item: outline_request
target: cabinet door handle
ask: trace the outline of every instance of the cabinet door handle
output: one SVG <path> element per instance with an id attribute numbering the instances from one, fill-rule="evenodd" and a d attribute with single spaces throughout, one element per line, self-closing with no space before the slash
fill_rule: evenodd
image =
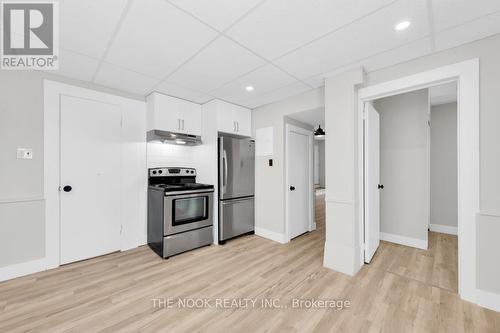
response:
<path id="1" fill-rule="evenodd" d="M 237 132 L 239 132 L 239 122 L 236 122 L 237 128 Z"/>
<path id="2" fill-rule="evenodd" d="M 182 130 L 184 130 L 184 119 L 182 119 Z"/>
<path id="3" fill-rule="evenodd" d="M 233 121 L 233 132 L 236 132 L 236 123 L 237 122 Z"/>

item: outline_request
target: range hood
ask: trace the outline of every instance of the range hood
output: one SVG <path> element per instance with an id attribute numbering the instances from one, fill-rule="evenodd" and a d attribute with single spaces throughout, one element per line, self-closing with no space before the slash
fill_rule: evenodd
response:
<path id="1" fill-rule="evenodd" d="M 166 143 L 171 144 L 193 146 L 202 144 L 201 136 L 172 132 L 168 131 L 156 130 L 152 130 L 147 132 L 147 141 L 150 142 Z"/>

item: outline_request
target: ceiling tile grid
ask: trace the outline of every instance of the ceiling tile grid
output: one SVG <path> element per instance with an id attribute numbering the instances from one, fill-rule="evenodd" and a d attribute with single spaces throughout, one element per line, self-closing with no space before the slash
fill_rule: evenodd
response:
<path id="1" fill-rule="evenodd" d="M 209 45 L 188 62 L 181 67 L 174 73 L 166 79 L 167 82 L 180 85 L 184 87 L 206 93 L 232 80 L 265 64 L 265 61 L 255 55 L 244 48 L 225 37 L 221 36 L 215 41 Z"/>
<path id="2" fill-rule="evenodd" d="M 427 9 L 425 1 L 401 0 L 391 6 L 387 7 L 335 32 L 285 56 L 275 61 L 278 65 L 302 79 L 306 78 L 314 74 L 319 74 L 351 63 L 355 60 L 360 60 L 420 38 L 429 35 L 429 26 L 427 20 Z M 414 22 L 406 31 L 394 32 L 394 25 L 403 20 L 409 20 Z"/>
<path id="3" fill-rule="evenodd" d="M 362 66 L 368 71 L 373 71 L 434 52 L 500 33 L 500 0 L 217 0 L 104 0 L 100 1 L 66 0 L 60 3 L 61 33 L 60 69 L 56 73 L 65 76 L 96 83 L 138 94 L 146 95 L 153 90 L 201 103 L 217 98 L 253 108 L 322 86 L 325 78 L 355 66 Z M 409 20 L 412 24 L 406 31 L 395 32 L 394 25 L 403 20 Z M 246 91 L 246 86 L 253 86 L 253 91 Z"/>
<path id="4" fill-rule="evenodd" d="M 86 1 L 78 0 L 65 0 L 59 2 L 60 32 L 60 43 L 62 48 L 66 49 L 96 58 L 101 58 L 113 34 L 126 7 L 127 1 L 119 0 Z"/>
<path id="5" fill-rule="evenodd" d="M 160 79 L 164 77 L 179 66 L 189 57 L 217 36 L 218 33 L 192 17 L 174 7 L 164 0 L 148 0 L 146 1 L 135 1 L 130 8 L 117 35 L 110 48 L 106 58 L 107 62 L 127 68 Z"/>
<path id="6" fill-rule="evenodd" d="M 156 79 L 130 70 L 116 65 L 104 62 L 101 66 L 95 77 L 94 82 L 101 85 L 118 89 L 137 94 L 145 95 L 149 93 L 150 89 L 155 83 Z"/>
<path id="7" fill-rule="evenodd" d="M 227 32 L 230 37 L 247 46 L 259 54 L 269 59 L 273 59 L 314 40 L 363 16 L 382 7 L 395 2 L 394 0 L 277 0 L 270 0 L 265 2 Z"/>
<path id="8" fill-rule="evenodd" d="M 240 18 L 257 6 L 263 0 L 212 0 L 208 1 L 192 0 L 169 0 L 169 2 L 183 9 L 221 32 L 228 28 Z"/>
<path id="9" fill-rule="evenodd" d="M 212 95 L 224 100 L 232 100 L 240 104 L 244 104 L 250 98 L 258 97 L 277 89 L 291 84 L 297 81 L 295 78 L 271 64 L 267 64 L 211 92 Z M 246 90 L 247 86 L 254 88 L 250 92 Z"/>
<path id="10" fill-rule="evenodd" d="M 496 34 L 500 33 L 500 12 L 495 13 L 497 14 L 489 15 L 473 20 L 464 24 L 453 27 L 436 33 L 435 39 L 436 49 L 439 50 L 443 50 L 447 49 L 490 36 Z"/>

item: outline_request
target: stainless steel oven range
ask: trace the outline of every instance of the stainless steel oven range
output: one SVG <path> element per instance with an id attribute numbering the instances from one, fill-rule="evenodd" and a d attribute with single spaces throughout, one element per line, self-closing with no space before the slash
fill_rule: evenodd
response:
<path id="1" fill-rule="evenodd" d="M 191 168 L 167 168 L 149 168 L 148 209 L 148 245 L 163 258 L 167 258 L 173 255 L 206 245 L 210 245 L 213 241 L 213 199 L 214 185 L 196 184 L 196 170 Z"/>

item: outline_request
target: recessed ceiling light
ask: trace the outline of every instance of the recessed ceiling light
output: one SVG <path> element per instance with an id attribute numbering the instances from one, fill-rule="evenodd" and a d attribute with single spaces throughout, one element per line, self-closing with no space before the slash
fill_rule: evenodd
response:
<path id="1" fill-rule="evenodd" d="M 254 87 L 252 86 L 246 86 L 245 89 L 246 91 L 250 91 L 249 92 L 254 90 Z"/>
<path id="2" fill-rule="evenodd" d="M 395 26 L 395 30 L 397 31 L 401 31 L 407 29 L 411 24 L 411 22 L 409 21 L 403 21 L 399 23 Z"/>

